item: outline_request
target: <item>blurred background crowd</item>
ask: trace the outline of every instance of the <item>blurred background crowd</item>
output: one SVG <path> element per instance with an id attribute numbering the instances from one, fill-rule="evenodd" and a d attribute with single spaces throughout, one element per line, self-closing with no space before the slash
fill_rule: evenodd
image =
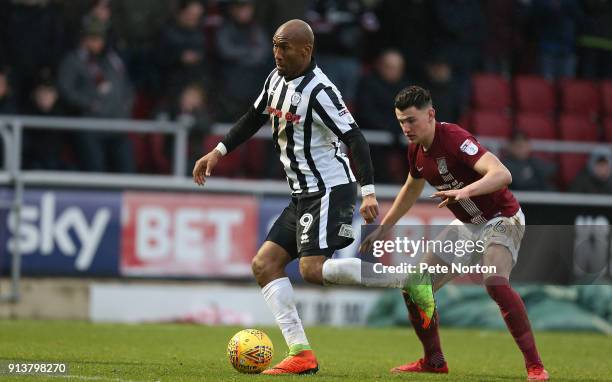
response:
<path id="1" fill-rule="evenodd" d="M 393 98 L 400 89 L 411 83 L 430 88 L 439 120 L 458 123 L 477 134 L 509 139 L 502 158 L 513 174 L 513 188 L 523 190 L 567 190 L 598 193 L 612 193 L 611 152 L 601 148 L 590 155 L 533 153 L 531 139 L 601 142 L 612 138 L 612 91 L 605 79 L 612 80 L 612 0 L 245 0 L 136 0 L 112 1 L 13 0 L 0 2 L 0 114 L 177 120 L 185 117 L 194 122 L 189 134 L 189 165 L 219 140 L 213 133 L 214 124 L 235 122 L 256 97 L 273 65 L 271 38 L 277 26 L 291 18 L 302 18 L 311 24 L 316 38 L 315 55 L 317 63 L 338 87 L 362 129 L 392 132 L 395 141 L 386 145 L 371 145 L 378 183 L 401 183 L 406 177 L 405 149 L 393 111 Z M 23 168 L 115 172 L 169 173 L 173 145 L 164 136 L 27 130 L 24 143 Z M 268 141 L 254 141 L 219 170 L 220 175 L 259 178 L 283 178 Z"/>

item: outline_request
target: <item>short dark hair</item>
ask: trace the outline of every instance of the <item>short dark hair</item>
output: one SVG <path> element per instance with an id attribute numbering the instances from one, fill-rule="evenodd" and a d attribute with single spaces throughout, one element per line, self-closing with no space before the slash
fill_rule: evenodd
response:
<path id="1" fill-rule="evenodd" d="M 413 106 L 420 110 L 426 107 L 432 107 L 432 100 L 430 92 L 428 90 L 418 86 L 410 86 L 403 89 L 399 92 L 395 98 L 394 105 L 396 109 L 400 110 L 404 110 Z"/>

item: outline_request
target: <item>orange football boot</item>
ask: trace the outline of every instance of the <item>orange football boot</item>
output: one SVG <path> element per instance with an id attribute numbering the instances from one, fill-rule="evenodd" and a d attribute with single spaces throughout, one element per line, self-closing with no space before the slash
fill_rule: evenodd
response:
<path id="1" fill-rule="evenodd" d="M 315 374 L 319 369 L 317 360 L 312 350 L 304 350 L 295 355 L 289 356 L 273 367 L 262 372 L 262 374 L 271 375 L 294 375 Z"/>

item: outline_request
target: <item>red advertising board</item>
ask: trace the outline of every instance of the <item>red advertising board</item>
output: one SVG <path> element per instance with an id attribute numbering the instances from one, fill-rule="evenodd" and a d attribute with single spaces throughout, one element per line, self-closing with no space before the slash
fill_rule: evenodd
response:
<path id="1" fill-rule="evenodd" d="M 225 277 L 242 277 L 251 275 L 250 262 L 257 249 L 258 206 L 256 198 L 249 196 L 225 196 L 194 194 L 126 192 L 123 197 L 123 208 L 120 273 L 125 276 Z"/>

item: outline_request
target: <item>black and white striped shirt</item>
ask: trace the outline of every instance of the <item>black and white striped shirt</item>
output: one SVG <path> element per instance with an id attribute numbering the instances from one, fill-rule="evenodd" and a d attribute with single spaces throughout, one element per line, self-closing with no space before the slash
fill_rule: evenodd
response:
<path id="1" fill-rule="evenodd" d="M 354 129 L 359 129 L 350 112 L 346 107 L 338 90 L 323 72 L 313 62 L 311 67 L 301 76 L 288 81 L 275 70 L 271 72 L 266 81 L 263 90 L 253 105 L 257 113 L 268 115 L 271 123 L 274 144 L 284 168 L 288 182 L 294 194 L 324 190 L 335 186 L 356 181 L 347 157 L 341 150 L 339 138 Z"/>

